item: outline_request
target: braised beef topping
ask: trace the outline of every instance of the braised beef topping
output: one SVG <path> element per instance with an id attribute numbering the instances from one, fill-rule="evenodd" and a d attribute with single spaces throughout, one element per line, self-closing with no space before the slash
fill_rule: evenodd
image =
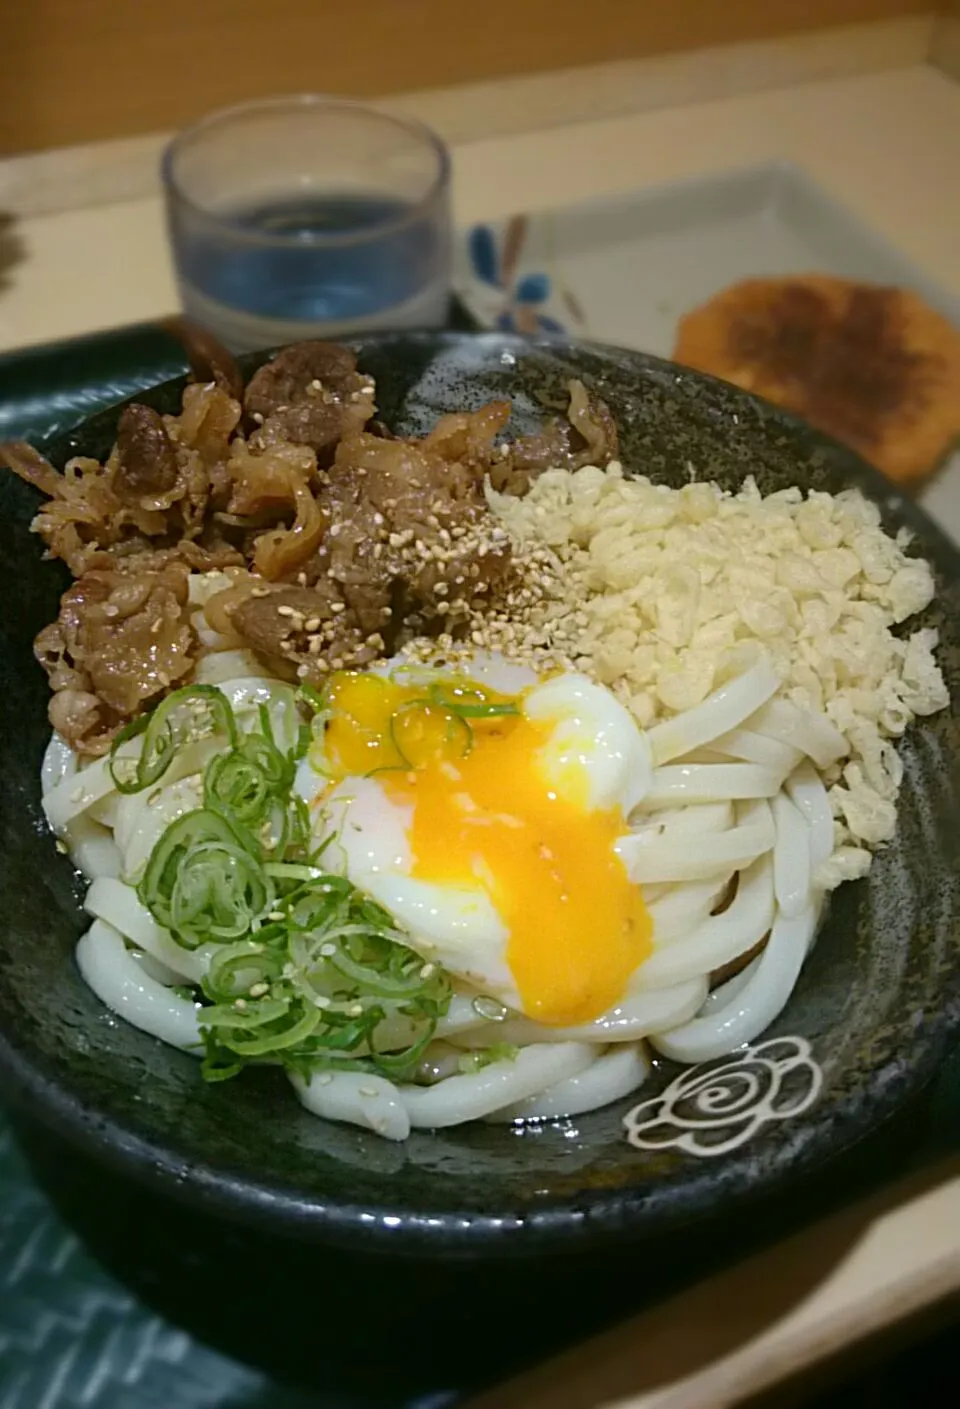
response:
<path id="1" fill-rule="evenodd" d="M 135 403 L 125 407 L 120 416 L 117 431 L 117 464 L 112 486 L 121 499 L 128 503 L 167 493 L 176 483 L 178 472 L 177 456 L 160 414 L 151 407 Z"/>
<path id="2" fill-rule="evenodd" d="M 33 524 L 52 554 L 65 560 L 77 579 L 63 599 L 58 619 L 37 637 L 36 650 L 55 692 L 50 717 L 66 739 L 84 753 L 102 753 L 119 727 L 189 677 L 205 649 L 193 627 L 187 587 L 189 572 L 230 571 L 206 620 L 219 635 L 253 651 L 285 678 L 318 681 L 332 668 L 363 665 L 418 635 L 462 635 L 471 616 L 504 599 L 516 583 L 509 539 L 488 510 L 483 485 L 523 493 L 533 476 L 553 464 L 602 463 L 616 454 L 616 432 L 606 407 L 571 382 L 568 418 L 516 443 L 504 439 L 511 408 L 506 400 L 443 417 L 423 439 L 399 438 L 374 420 L 374 387 L 349 349 L 316 341 L 285 349 L 253 375 L 244 393 L 234 360 L 204 333 L 183 323 L 178 332 L 186 341 L 197 381 L 186 386 L 179 416 L 166 416 L 135 402 L 121 412 L 115 448 L 104 464 L 78 456 L 60 474 L 28 445 L 0 445 L 0 460 L 48 496 Z"/>

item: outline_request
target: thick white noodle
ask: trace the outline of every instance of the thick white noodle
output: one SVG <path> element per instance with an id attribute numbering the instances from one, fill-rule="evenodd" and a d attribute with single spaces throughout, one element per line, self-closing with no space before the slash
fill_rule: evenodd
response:
<path id="1" fill-rule="evenodd" d="M 684 938 L 656 950 L 638 972 L 635 982 L 644 989 L 670 987 L 710 973 L 737 958 L 755 946 L 769 930 L 774 920 L 775 906 L 772 858 L 767 853 L 741 873 L 736 896 L 730 906 L 722 913 L 708 918 L 695 930 Z"/>
<path id="2" fill-rule="evenodd" d="M 43 796 L 42 804 L 51 828 L 59 835 L 70 821 L 115 790 L 110 768 L 110 756 L 104 756 L 74 773 L 66 775 Z M 118 748 L 118 756 L 125 758 L 137 757 L 140 746 L 140 740 L 132 740 Z"/>
<path id="3" fill-rule="evenodd" d="M 63 779 L 76 774 L 78 767 L 77 755 L 74 751 L 58 733 L 54 731 L 45 750 L 41 767 L 41 795 L 45 796 Z"/>
<path id="4" fill-rule="evenodd" d="M 133 883 L 142 875 L 154 846 L 171 823 L 184 814 L 202 806 L 202 778 L 198 773 L 166 785 L 121 797 L 118 812 L 115 834 L 123 860 L 123 875 Z"/>
<path id="5" fill-rule="evenodd" d="M 62 836 L 74 865 L 88 880 L 93 881 L 102 876 L 117 877 L 121 871 L 121 855 L 109 830 L 86 816 L 82 815 L 76 817 L 63 828 Z"/>
<path id="6" fill-rule="evenodd" d="M 410 1134 L 411 1123 L 397 1088 L 392 1082 L 378 1075 L 347 1072 L 315 1073 L 308 1081 L 291 1072 L 290 1078 L 299 1099 L 306 1109 L 316 1116 L 368 1128 L 384 1138 L 401 1142 Z"/>
<path id="7" fill-rule="evenodd" d="M 475 1073 L 453 1076 L 429 1088 L 404 1084 L 397 1087 L 413 1128 L 442 1128 L 481 1118 L 502 1107 L 525 1099 L 585 1070 L 595 1060 L 597 1049 L 589 1044 L 571 1042 L 536 1045 L 521 1049 L 515 1059 L 494 1062 Z"/>
<path id="8" fill-rule="evenodd" d="M 805 818 L 810 831 L 811 866 L 815 869 L 829 859 L 834 849 L 834 823 L 830 801 L 825 785 L 813 765 L 806 761 L 787 780 L 786 787 L 791 800 Z"/>
<path id="9" fill-rule="evenodd" d="M 741 675 L 713 692 L 698 706 L 653 727 L 647 734 L 654 763 L 659 765 L 680 757 L 730 731 L 756 712 L 780 687 L 779 677 L 768 660 L 763 658 Z"/>
<path id="10" fill-rule="evenodd" d="M 758 798 L 771 798 L 780 790 L 784 775 L 772 769 L 746 763 L 700 764 L 678 763 L 654 770 L 652 783 L 640 806 L 647 812 L 659 806 L 672 806 Z"/>
<path id="11" fill-rule="evenodd" d="M 761 962 L 762 953 L 753 959 L 731 978 L 709 992 L 701 1008 L 695 1016 L 703 1016 L 727 1005 L 745 989 Z"/>
<path id="12" fill-rule="evenodd" d="M 120 933 L 99 919 L 78 941 L 76 952 L 77 963 L 87 984 L 108 1008 L 131 1024 L 169 1044 L 196 1053 L 200 1050 L 201 1042 L 195 1003 L 178 996 L 149 976 L 128 951 Z"/>
<path id="13" fill-rule="evenodd" d="M 794 919 L 811 905 L 811 869 L 810 836 L 806 821 L 785 792 L 781 792 L 773 801 L 772 805 L 777 838 L 773 853 L 775 893 L 778 905 L 784 916 Z"/>
<path id="14" fill-rule="evenodd" d="M 503 1123 L 525 1120 L 565 1118 L 598 1109 L 635 1091 L 645 1080 L 649 1072 L 649 1063 L 640 1044 L 617 1048 L 598 1057 L 596 1061 L 582 1073 L 558 1082 L 536 1095 L 495 1112 L 485 1118 L 490 1122 Z"/>
<path id="15" fill-rule="evenodd" d="M 710 803 L 662 809 L 651 814 L 640 811 L 634 814 L 635 824 L 631 829 L 638 835 L 650 840 L 662 837 L 674 838 L 715 831 L 723 831 L 734 824 L 734 809 L 731 800 Z"/>
<path id="16" fill-rule="evenodd" d="M 809 710 L 801 709 L 788 700 L 774 698 L 746 723 L 749 729 L 795 747 L 810 757 L 819 769 L 825 769 L 849 753 L 849 746 L 845 738 L 825 715 Z"/>
<path id="17" fill-rule="evenodd" d="M 435 1036 L 439 1039 L 444 1039 L 487 1024 L 490 1020 L 474 1007 L 476 1000 L 484 998 L 478 993 L 455 993 L 452 997 L 446 1014 L 438 1019 Z M 496 1000 L 486 997 L 485 1002 L 497 1006 Z"/>
<path id="18" fill-rule="evenodd" d="M 102 877 L 92 883 L 84 900 L 84 907 L 90 915 L 109 924 L 134 945 L 148 953 L 178 975 L 176 982 L 188 981 L 197 985 L 207 971 L 216 946 L 210 945 L 190 951 L 176 943 L 168 931 L 158 926 L 132 887 L 117 879 Z"/>
<path id="19" fill-rule="evenodd" d="M 727 875 L 749 865 L 759 856 L 772 849 L 775 842 L 775 830 L 768 804 L 764 803 L 766 815 L 758 814 L 756 821 L 744 821 L 728 831 L 699 839 L 696 847 L 678 848 L 671 843 L 657 842 L 638 846 L 636 836 L 628 836 L 616 842 L 616 850 L 623 860 L 631 879 L 640 885 L 704 879 Z"/>
<path id="20" fill-rule="evenodd" d="M 817 911 L 812 906 L 797 917 L 778 915 L 763 953 L 745 986 L 725 1006 L 716 1008 L 669 1033 L 650 1038 L 656 1049 L 670 1059 L 686 1063 L 707 1061 L 730 1053 L 761 1034 L 783 1010 L 793 990 L 816 927 Z"/>
<path id="21" fill-rule="evenodd" d="M 782 778 L 797 767 L 803 757 L 801 750 L 767 736 L 748 729 L 735 729 L 713 741 L 712 748 L 720 755 L 760 765 L 776 771 Z"/>
<path id="22" fill-rule="evenodd" d="M 143 950 L 128 947 L 127 952 L 129 956 L 146 975 L 159 984 L 168 988 L 176 987 L 182 983 L 182 976 L 174 972 L 152 955 Z"/>
<path id="23" fill-rule="evenodd" d="M 86 812 L 84 816 L 114 831 L 116 824 L 122 794 L 111 792 L 98 802 L 93 804 Z"/>
<path id="24" fill-rule="evenodd" d="M 254 653 L 245 649 L 217 649 L 212 653 L 204 655 L 197 664 L 194 674 L 196 683 L 220 685 L 235 682 L 239 679 L 256 679 L 266 689 L 275 688 L 279 682 L 271 682 L 260 674 L 261 668 Z M 213 633 L 219 644 L 228 640 Z"/>
<path id="25" fill-rule="evenodd" d="M 292 686 L 260 673 L 244 673 L 218 682 L 218 687 L 236 712 L 249 712 L 252 723 L 256 721 L 256 709 L 261 703 L 271 706 L 271 717 L 276 729 L 277 719 L 288 711 L 295 714 L 295 693 Z"/>
<path id="26" fill-rule="evenodd" d="M 714 877 L 706 881 L 695 881 L 672 886 L 662 898 L 647 903 L 647 909 L 653 925 L 653 944 L 658 948 L 688 934 L 707 917 L 722 898 L 729 883 L 729 878 L 725 873 L 721 882 Z"/>
<path id="27" fill-rule="evenodd" d="M 43 796 L 42 804 L 51 827 L 58 835 L 69 821 L 117 794 L 110 767 L 111 757 L 107 755 L 96 760 L 70 777 L 65 777 Z M 163 777 L 164 786 L 202 770 L 209 757 L 220 747 L 213 739 L 203 739 L 178 749 Z M 117 751 L 117 758 L 136 759 L 142 749 L 142 738 L 126 741 Z M 127 795 L 148 802 L 156 789 L 146 789 L 143 793 Z"/>
<path id="28" fill-rule="evenodd" d="M 461 1048 L 469 1050 L 481 1049 L 500 1042 L 521 1046 L 533 1043 L 556 1043 L 562 1041 L 592 1042 L 598 1044 L 634 1042 L 652 1032 L 664 1031 L 687 1020 L 698 1012 L 707 995 L 708 983 L 704 976 L 673 987 L 639 991 L 631 994 L 613 1008 L 593 1021 L 564 1028 L 549 1027 L 523 1015 L 512 1015 L 503 1021 L 486 1023 L 482 1027 L 461 1033 L 451 1039 Z"/>

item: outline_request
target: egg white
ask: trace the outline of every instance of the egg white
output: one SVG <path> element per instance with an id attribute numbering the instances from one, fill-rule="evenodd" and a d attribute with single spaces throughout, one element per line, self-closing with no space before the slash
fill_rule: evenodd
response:
<path id="1" fill-rule="evenodd" d="M 653 762 L 646 738 L 630 715 L 608 690 L 581 674 L 567 673 L 553 677 L 530 691 L 523 704 L 523 713 L 533 721 L 556 721 L 547 743 L 539 750 L 537 766 L 562 797 L 568 789 L 577 802 L 583 781 L 587 782 L 587 811 L 608 810 L 618 806 L 626 818 L 651 787 Z"/>

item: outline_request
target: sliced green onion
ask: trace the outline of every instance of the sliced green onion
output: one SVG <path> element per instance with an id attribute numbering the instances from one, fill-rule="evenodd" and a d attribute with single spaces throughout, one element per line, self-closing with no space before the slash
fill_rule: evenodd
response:
<path id="1" fill-rule="evenodd" d="M 127 794 L 138 792 L 156 783 L 165 773 L 178 749 L 187 741 L 215 734 L 225 734 L 231 747 L 236 747 L 238 732 L 235 718 L 227 697 L 216 686 L 190 685 L 172 692 L 148 715 L 131 722 L 116 736 L 111 749 L 110 770 L 118 791 Z M 143 733 L 142 751 L 130 768 L 124 767 L 120 777 L 117 771 L 117 751 L 123 743 Z"/>
<path id="2" fill-rule="evenodd" d="M 448 744 L 453 757 L 467 758 L 473 747 L 473 733 L 468 723 L 459 715 L 426 700 L 415 700 L 401 706 L 390 716 L 389 729 L 391 740 L 401 758 L 412 770 L 430 761 L 434 755 L 430 752 L 424 753 L 424 746 L 432 743 L 429 732 L 434 721 L 444 724 L 442 751 L 445 758 Z"/>
<path id="3" fill-rule="evenodd" d="M 420 1059 L 451 999 L 451 982 L 441 966 L 424 963 L 383 906 L 319 864 L 335 831 L 314 846 L 310 811 L 294 790 L 296 765 L 326 705 L 308 686 L 297 695 L 317 710 L 310 727 L 302 724 L 288 752 L 278 746 L 270 710 L 260 704 L 257 729 L 242 733 L 226 698 L 213 687 L 188 687 L 169 696 L 157 710 L 129 725 L 124 738 L 144 736 L 143 751 L 123 783 L 129 792 L 161 777 L 178 751 L 197 735 L 220 734 L 224 746 L 209 759 L 203 773 L 204 805 L 170 823 L 153 848 L 137 892 L 155 920 L 185 949 L 215 946 L 199 991 L 193 990 L 204 1047 L 203 1074 L 209 1082 L 230 1079 L 249 1063 L 274 1062 L 308 1076 L 318 1070 L 350 1070 L 413 1078 Z M 423 699 L 415 708 L 434 712 L 426 740 L 468 751 L 473 733 L 457 712 Z M 389 1049 L 378 1038 L 401 1032 L 406 1045 Z"/>
<path id="4" fill-rule="evenodd" d="M 444 709 L 465 719 L 474 718 L 490 718 L 504 716 L 518 716 L 520 711 L 517 705 L 509 702 L 496 703 L 485 700 L 480 691 L 471 690 L 453 690 L 441 684 L 436 684 L 431 687 L 430 700 Z"/>
<path id="5" fill-rule="evenodd" d="M 120 757 L 119 752 L 122 745 L 144 733 L 150 723 L 150 714 L 144 714 L 131 720 L 117 733 L 112 741 L 109 768 L 115 787 L 123 794 L 133 793 L 140 790 L 138 779 L 138 760 L 134 758 Z M 122 770 L 118 773 L 118 765 L 122 765 Z"/>
<path id="6" fill-rule="evenodd" d="M 308 684 L 302 682 L 297 689 L 297 700 L 306 704 L 316 713 L 323 713 L 327 707 L 326 701 L 323 695 Z"/>
<path id="7" fill-rule="evenodd" d="M 264 866 L 264 870 L 267 875 L 280 880 L 303 881 L 309 881 L 316 880 L 322 873 L 318 868 L 311 865 L 280 862 L 267 862 Z"/>
<path id="8" fill-rule="evenodd" d="M 253 1031 L 283 1018 L 289 1010 L 289 1002 L 271 999 L 257 1002 L 244 1003 L 244 1008 L 239 1008 L 236 1004 L 212 1006 L 203 1011 L 204 1024 L 216 1029 L 220 1034 L 231 1031 L 244 1032 Z"/>
<path id="9" fill-rule="evenodd" d="M 399 1079 L 412 1074 L 433 1038 L 436 1028 L 436 1019 L 431 1019 L 424 1028 L 422 1034 L 404 1049 L 390 1052 L 375 1052 L 373 1060 L 384 1075 Z"/>
<path id="10" fill-rule="evenodd" d="M 207 809 L 198 809 L 181 816 L 168 827 L 153 848 L 137 893 L 158 924 L 169 930 L 182 946 L 191 950 L 210 940 L 223 942 L 246 935 L 272 906 L 275 891 L 258 857 L 255 843 L 219 814 Z"/>
<path id="11" fill-rule="evenodd" d="M 281 976 L 283 965 L 281 954 L 261 941 L 242 940 L 232 944 L 225 944 L 215 952 L 202 984 L 204 994 L 216 1004 L 232 1003 L 259 983 L 271 984 Z"/>
<path id="12" fill-rule="evenodd" d="M 357 962 L 342 948 L 338 947 L 336 953 L 330 956 L 330 963 L 338 972 L 351 979 L 366 991 L 384 997 L 407 998 L 415 996 L 423 985 L 423 980 L 419 978 L 418 972 L 394 976 L 371 965 Z"/>

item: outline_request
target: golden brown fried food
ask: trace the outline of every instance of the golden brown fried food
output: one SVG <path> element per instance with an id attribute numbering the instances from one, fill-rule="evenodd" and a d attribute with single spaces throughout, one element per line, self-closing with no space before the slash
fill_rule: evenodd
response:
<path id="1" fill-rule="evenodd" d="M 912 292 L 821 275 L 748 280 L 732 285 L 681 319 L 673 355 L 678 362 L 732 382 L 791 411 L 852 447 L 898 483 L 917 483 L 932 472 L 960 432 L 960 332 Z"/>

